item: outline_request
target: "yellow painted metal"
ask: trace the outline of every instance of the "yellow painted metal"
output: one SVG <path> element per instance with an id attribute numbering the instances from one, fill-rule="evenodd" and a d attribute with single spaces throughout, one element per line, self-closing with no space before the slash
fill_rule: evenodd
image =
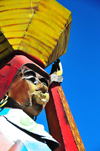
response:
<path id="1" fill-rule="evenodd" d="M 3 47 L 0 51 L 0 60 L 1 60 L 5 57 L 7 57 L 9 53 L 15 50 L 20 50 L 32 55 L 38 58 L 47 66 L 50 64 L 66 52 L 66 49 L 68 44 L 70 29 L 71 20 L 72 20 L 71 16 L 71 12 L 58 3 L 57 1 L 53 0 L 3 0 L 5 1 L 0 1 L 0 30 L 4 35 L 7 39 L 8 43 L 12 46 L 12 49 L 8 51 L 9 50 L 5 51 L 6 46 L 7 48 L 6 42 L 2 47 L 2 43 L 0 43 L 0 48 Z"/>
<path id="2" fill-rule="evenodd" d="M 10 55 L 11 53 L 12 52 L 13 52 L 12 46 L 11 46 L 5 37 L 0 30 L 0 61 L 4 59 L 5 57 Z"/>

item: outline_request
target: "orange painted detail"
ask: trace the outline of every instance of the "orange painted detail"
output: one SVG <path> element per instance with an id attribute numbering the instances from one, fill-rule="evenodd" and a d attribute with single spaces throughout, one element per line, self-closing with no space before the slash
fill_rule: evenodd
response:
<path id="1" fill-rule="evenodd" d="M 21 150 L 23 146 L 22 142 L 20 141 L 19 141 L 15 142 L 15 144 L 8 150 L 11 151 L 21 151 Z"/>
<path id="2" fill-rule="evenodd" d="M 65 97 L 64 93 L 61 86 L 57 86 L 57 90 L 60 96 L 61 100 L 65 113 L 68 120 L 69 125 L 71 129 L 75 142 L 78 148 L 78 151 L 85 151 L 85 149 L 81 138 L 78 130 L 73 117 L 68 104 Z"/>

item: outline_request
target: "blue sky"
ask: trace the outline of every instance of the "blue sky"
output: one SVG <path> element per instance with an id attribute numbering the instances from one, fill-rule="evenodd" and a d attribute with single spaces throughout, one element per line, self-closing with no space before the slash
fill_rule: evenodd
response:
<path id="1" fill-rule="evenodd" d="M 72 12 L 72 19 L 71 29 L 68 48 L 67 53 L 60 58 L 61 60 L 64 72 L 63 75 L 64 79 L 62 85 L 65 95 L 72 113 L 80 134 L 85 147 L 86 151 L 100 151 L 100 0 L 56 0 L 60 3 L 67 8 Z M 41 119 L 44 115 L 44 110 L 38 118 L 39 123 L 41 123 Z M 47 124 L 44 116 L 44 120 L 42 119 L 44 125 L 45 125 L 47 131 Z M 48 67 L 47 69 L 48 73 L 50 71 L 50 67 Z"/>

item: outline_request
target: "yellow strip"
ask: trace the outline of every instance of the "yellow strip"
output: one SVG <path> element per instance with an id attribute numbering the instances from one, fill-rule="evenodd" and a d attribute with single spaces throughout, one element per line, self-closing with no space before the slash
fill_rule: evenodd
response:
<path id="1" fill-rule="evenodd" d="M 4 103 L 0 105 L 0 107 L 3 107 L 7 102 L 8 101 L 3 99 L 2 101 L 4 101 Z"/>

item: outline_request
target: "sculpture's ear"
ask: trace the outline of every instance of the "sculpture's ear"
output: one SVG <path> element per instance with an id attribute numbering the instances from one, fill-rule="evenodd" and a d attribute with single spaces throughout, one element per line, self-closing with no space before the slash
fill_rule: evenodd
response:
<path id="1" fill-rule="evenodd" d="M 0 28 L 0 62 L 9 56 L 10 56 L 10 55 L 13 51 L 13 49 L 9 42 L 8 42 L 7 38 L 6 38 Z"/>

